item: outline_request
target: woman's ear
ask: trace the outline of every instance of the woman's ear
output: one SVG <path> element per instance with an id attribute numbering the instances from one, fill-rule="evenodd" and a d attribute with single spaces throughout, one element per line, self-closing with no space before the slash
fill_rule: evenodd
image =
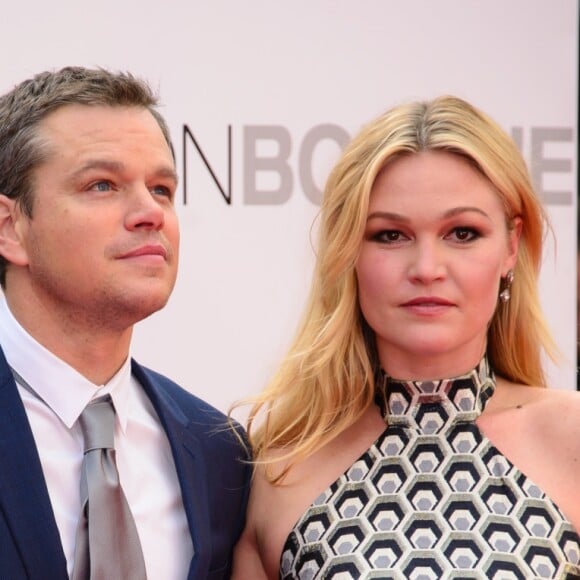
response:
<path id="1" fill-rule="evenodd" d="M 522 218 L 520 216 L 513 218 L 510 224 L 508 232 L 508 253 L 502 275 L 503 276 L 507 275 L 507 272 L 514 269 L 517 262 L 519 243 L 521 236 L 523 224 Z"/>
<path id="2" fill-rule="evenodd" d="M 27 254 L 23 242 L 19 222 L 26 219 L 16 201 L 0 193 L 0 255 L 4 257 L 7 261 L 16 265 L 24 266 L 28 264 Z"/>

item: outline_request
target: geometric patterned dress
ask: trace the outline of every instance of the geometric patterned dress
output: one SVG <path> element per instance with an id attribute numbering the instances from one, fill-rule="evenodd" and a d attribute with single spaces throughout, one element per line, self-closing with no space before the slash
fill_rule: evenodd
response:
<path id="1" fill-rule="evenodd" d="M 485 357 L 474 370 L 461 377 L 438 381 L 397 381 L 385 377 L 385 430 L 374 444 L 340 477 L 316 499 L 295 525 L 284 546 L 280 566 L 280 579 L 326 579 L 343 580 L 372 578 L 411 580 L 469 579 L 526 580 L 538 578 L 580 580 L 580 537 L 549 497 L 504 457 L 482 434 L 474 422 L 496 388 L 493 374 Z"/>

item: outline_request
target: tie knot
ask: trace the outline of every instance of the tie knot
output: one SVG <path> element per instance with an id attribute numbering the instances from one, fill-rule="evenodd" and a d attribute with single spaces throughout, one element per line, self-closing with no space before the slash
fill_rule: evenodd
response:
<path id="1" fill-rule="evenodd" d="M 105 396 L 91 401 L 82 412 L 79 419 L 84 439 L 84 452 L 86 453 L 95 449 L 114 449 L 114 435 L 115 411 L 110 396 Z"/>

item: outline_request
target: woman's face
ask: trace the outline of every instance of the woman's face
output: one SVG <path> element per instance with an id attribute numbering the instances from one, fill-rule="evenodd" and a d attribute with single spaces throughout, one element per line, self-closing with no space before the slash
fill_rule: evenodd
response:
<path id="1" fill-rule="evenodd" d="M 490 182 L 460 156 L 445 152 L 423 152 L 398 158 L 389 164 L 379 173 L 371 192 L 365 234 L 356 268 L 360 305 L 365 319 L 375 333 L 380 363 L 390 375 L 402 379 L 433 379 L 453 376 L 467 371 L 477 364 L 485 349 L 488 325 L 497 306 L 500 281 L 516 263 L 521 220 L 517 217 L 509 230 L 501 200 Z"/>

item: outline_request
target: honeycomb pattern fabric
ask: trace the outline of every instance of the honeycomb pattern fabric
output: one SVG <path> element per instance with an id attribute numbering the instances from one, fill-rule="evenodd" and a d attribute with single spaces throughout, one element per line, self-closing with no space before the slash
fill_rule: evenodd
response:
<path id="1" fill-rule="evenodd" d="M 337 480 L 317 498 L 297 523 L 286 541 L 281 558 L 280 579 L 332 579 L 337 580 L 382 578 L 408 580 L 472 579 L 525 580 L 536 578 L 561 579 L 580 579 L 580 538 L 555 504 L 531 481 L 505 458 L 480 432 L 475 422 L 496 387 L 493 375 L 485 357 L 476 369 L 461 377 L 434 382 L 399 382 L 385 377 L 385 418 L 387 427 L 377 441 Z"/>

